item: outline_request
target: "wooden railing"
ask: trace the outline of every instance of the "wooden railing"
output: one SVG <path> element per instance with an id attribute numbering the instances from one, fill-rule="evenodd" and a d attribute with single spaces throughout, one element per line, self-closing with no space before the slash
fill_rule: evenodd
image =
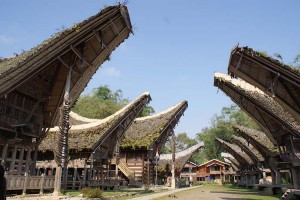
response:
<path id="1" fill-rule="evenodd" d="M 7 190 L 23 190 L 23 194 L 27 193 L 26 192 L 26 190 L 33 189 L 40 190 L 40 193 L 43 193 L 43 190 L 47 189 L 54 189 L 54 185 L 55 177 L 53 176 L 45 176 L 43 175 L 39 176 L 35 176 L 23 175 L 25 176 L 19 175 L 7 175 L 6 178 L 7 186 Z"/>

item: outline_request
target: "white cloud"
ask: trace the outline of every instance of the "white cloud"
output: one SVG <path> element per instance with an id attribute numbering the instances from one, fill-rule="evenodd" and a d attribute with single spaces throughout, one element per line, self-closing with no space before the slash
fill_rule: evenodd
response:
<path id="1" fill-rule="evenodd" d="M 5 35 L 0 35 L 0 45 L 1 43 L 4 44 L 11 44 L 15 42 L 16 40 L 12 37 Z"/>
<path id="2" fill-rule="evenodd" d="M 120 71 L 113 67 L 108 67 L 110 68 L 106 68 L 105 71 L 105 75 L 111 77 L 120 77 Z"/>

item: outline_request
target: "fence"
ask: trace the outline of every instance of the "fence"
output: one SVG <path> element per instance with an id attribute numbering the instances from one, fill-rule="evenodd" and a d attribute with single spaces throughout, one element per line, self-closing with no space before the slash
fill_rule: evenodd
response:
<path id="1" fill-rule="evenodd" d="M 43 193 L 44 190 L 49 190 L 54 189 L 54 185 L 55 177 L 53 176 L 43 176 L 45 175 L 37 176 L 30 176 L 25 174 L 24 176 L 20 175 L 7 175 L 6 178 L 6 182 L 7 190 L 22 190 L 24 195 L 25 193 L 26 195 L 26 190 L 40 190 L 40 193 Z"/>

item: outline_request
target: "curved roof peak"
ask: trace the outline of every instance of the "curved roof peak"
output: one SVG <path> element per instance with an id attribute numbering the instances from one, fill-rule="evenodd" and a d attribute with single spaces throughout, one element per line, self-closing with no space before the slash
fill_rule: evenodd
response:
<path id="1" fill-rule="evenodd" d="M 204 143 L 203 142 L 199 142 L 199 143 L 184 150 L 180 152 L 175 153 L 175 159 L 176 159 L 186 156 L 190 154 L 192 154 L 202 147 L 204 147 Z M 161 160 L 172 160 L 172 154 L 161 154 L 160 157 Z"/>
<path id="2" fill-rule="evenodd" d="M 165 114 L 177 108 L 183 104 L 188 102 L 185 100 L 165 110 L 160 112 L 153 115 L 142 117 L 136 118 L 135 121 L 141 121 L 150 119 L 158 117 L 160 117 L 160 116 Z"/>

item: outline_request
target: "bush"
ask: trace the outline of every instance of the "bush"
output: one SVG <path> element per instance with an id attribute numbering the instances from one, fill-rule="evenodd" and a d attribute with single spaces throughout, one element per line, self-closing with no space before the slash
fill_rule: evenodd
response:
<path id="1" fill-rule="evenodd" d="M 102 194 L 102 191 L 98 188 L 83 188 L 79 191 L 83 194 L 84 197 L 93 198 L 101 198 Z"/>
<path id="2" fill-rule="evenodd" d="M 219 183 L 212 181 L 207 181 L 209 182 L 204 182 L 204 185 L 209 186 L 219 185 L 217 184 Z"/>
<path id="3" fill-rule="evenodd" d="M 203 185 L 203 182 L 199 181 L 195 182 L 194 183 L 193 181 L 192 186 L 196 186 Z"/>

